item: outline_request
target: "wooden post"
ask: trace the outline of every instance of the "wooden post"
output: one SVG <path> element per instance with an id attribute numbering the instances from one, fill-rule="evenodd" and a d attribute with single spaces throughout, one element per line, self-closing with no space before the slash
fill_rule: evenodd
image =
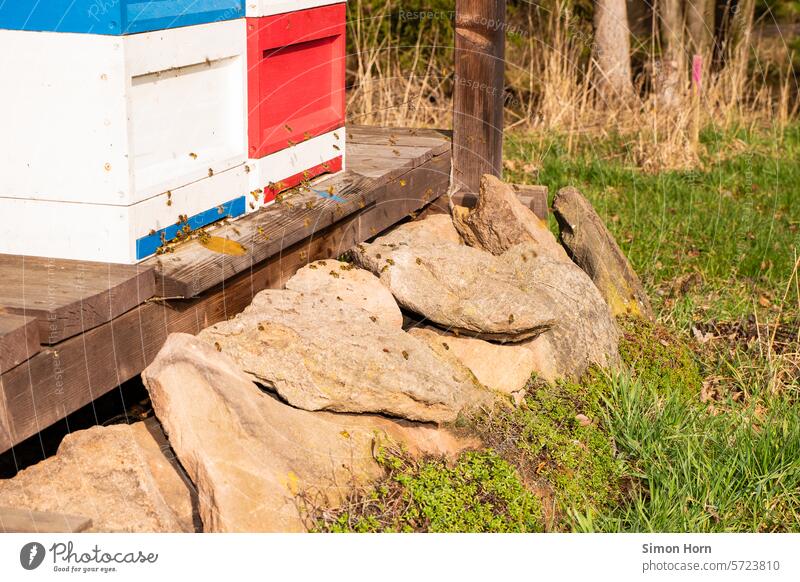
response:
<path id="1" fill-rule="evenodd" d="M 454 187 L 478 193 L 481 175 L 488 173 L 500 177 L 502 169 L 503 114 L 504 98 L 504 65 L 506 22 L 506 0 L 456 0 L 455 27 L 454 125 L 453 138 L 453 161 Z"/>

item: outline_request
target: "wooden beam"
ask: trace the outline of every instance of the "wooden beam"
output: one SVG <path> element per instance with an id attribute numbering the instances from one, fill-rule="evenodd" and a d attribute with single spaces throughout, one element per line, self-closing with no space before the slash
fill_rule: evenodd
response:
<path id="1" fill-rule="evenodd" d="M 0 533 L 75 533 L 84 532 L 92 526 L 92 519 L 83 517 L 63 514 L 0 507 Z"/>
<path id="2" fill-rule="evenodd" d="M 155 281 L 153 268 L 137 265 L 125 265 L 10 255 L 0 255 L 0 306 L 9 313 L 36 318 L 39 331 L 39 339 L 44 344 L 54 344 L 104 323 L 135 307 L 155 294 Z"/>
<path id="3" fill-rule="evenodd" d="M 453 154 L 454 185 L 472 192 L 478 192 L 481 176 L 488 173 L 500 177 L 502 170 L 503 115 L 504 103 L 504 69 L 506 18 L 506 0 L 456 0 Z"/>
<path id="4" fill-rule="evenodd" d="M 249 304 L 256 293 L 266 288 L 280 288 L 301 266 L 318 259 L 336 257 L 356 244 L 382 232 L 407 216 L 447 193 L 449 187 L 451 154 L 448 149 L 407 174 L 383 184 L 377 200 L 339 221 L 278 252 L 271 257 L 220 283 L 193 300 L 164 302 L 151 301 L 109 322 L 43 351 L 26 362 L 1 375 L 0 421 L 0 453 L 22 441 L 137 375 L 152 361 L 171 332 L 197 333 L 202 329 L 239 313 Z M 3 419 L 7 419 L 9 425 L 2 427 Z"/>
<path id="5" fill-rule="evenodd" d="M 0 311 L 0 374 L 14 367 L 28 359 L 40 351 L 40 346 L 37 322 L 35 318 L 4 313 Z"/>

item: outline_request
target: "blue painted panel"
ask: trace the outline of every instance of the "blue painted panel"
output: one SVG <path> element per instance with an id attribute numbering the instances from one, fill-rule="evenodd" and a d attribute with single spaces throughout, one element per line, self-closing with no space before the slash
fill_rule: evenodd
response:
<path id="1" fill-rule="evenodd" d="M 246 207 L 246 200 L 244 196 L 221 204 L 222 213 L 218 206 L 188 218 L 188 226 L 193 230 L 200 228 L 227 217 L 236 217 L 245 213 Z M 184 227 L 186 222 L 179 225 L 173 225 L 141 238 L 136 241 L 136 252 L 137 260 L 141 260 L 155 253 L 158 248 L 162 246 L 162 232 L 164 236 L 164 240 L 168 242 L 175 238 L 179 230 Z"/>
<path id="2" fill-rule="evenodd" d="M 130 34 L 235 19 L 245 17 L 244 0 L 0 0 L 0 29 L 83 33 L 113 35 Z"/>

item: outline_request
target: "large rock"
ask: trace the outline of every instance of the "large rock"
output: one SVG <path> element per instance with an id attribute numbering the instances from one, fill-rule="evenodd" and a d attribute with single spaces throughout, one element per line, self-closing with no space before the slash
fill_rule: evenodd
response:
<path id="1" fill-rule="evenodd" d="M 354 254 L 356 263 L 376 274 L 389 289 L 401 306 L 424 317 L 450 331 L 468 332 L 482 339 L 519 341 L 537 336 L 555 323 L 555 316 L 548 302 L 549 291 L 543 283 L 520 275 L 518 270 L 503 260 L 479 249 L 455 243 L 430 233 L 426 226 L 432 218 L 403 225 L 371 244 L 359 246 Z"/>
<path id="2" fill-rule="evenodd" d="M 91 532 L 194 532 L 190 489 L 165 456 L 159 444 L 142 422 L 132 425 L 118 425 L 107 427 L 96 427 L 72 433 L 65 437 L 56 455 L 22 471 L 10 480 L 0 480 L 0 506 L 81 516 L 92 519 Z"/>
<path id="3" fill-rule="evenodd" d="M 457 229 L 469 246 L 480 248 L 495 255 L 500 255 L 515 245 L 522 243 L 530 243 L 535 248 L 538 255 L 561 261 L 568 261 L 569 257 L 542 220 L 520 201 L 512 186 L 489 174 L 482 176 L 478 203 L 472 211 L 462 207 L 455 207 L 453 217 Z"/>
<path id="4" fill-rule="evenodd" d="M 371 272 L 356 268 L 351 264 L 334 260 L 321 260 L 309 264 L 298 271 L 286 284 L 286 288 L 303 293 L 317 293 L 338 299 L 366 310 L 381 322 L 398 328 L 402 327 L 403 317 L 399 307 L 391 294 Z"/>
<path id="5" fill-rule="evenodd" d="M 519 244 L 503 254 L 501 258 L 523 277 L 540 283 L 543 291 L 541 299 L 549 304 L 556 315 L 556 323 L 551 329 L 532 341 L 523 343 L 533 352 L 537 374 L 548 380 L 564 377 L 578 378 L 592 365 L 614 369 L 619 363 L 619 332 L 609 308 L 595 286 L 586 274 L 572 262 L 563 262 L 536 255 L 535 249 L 529 244 Z"/>
<path id="6" fill-rule="evenodd" d="M 560 227 L 561 240 L 573 261 L 589 275 L 610 307 L 614 315 L 630 315 L 652 319 L 653 313 L 649 300 L 636 273 L 597 213 L 587 199 L 574 188 L 564 188 L 558 192 L 553 205 L 555 215 Z"/>
<path id="7" fill-rule="evenodd" d="M 307 527 L 300 498 L 328 507 L 335 506 L 351 487 L 365 485 L 382 474 L 382 469 L 374 460 L 375 449 L 386 443 L 403 443 L 412 454 L 451 456 L 478 443 L 459 439 L 447 431 L 370 415 L 353 415 L 303 411 L 289 406 L 258 388 L 231 358 L 198 338 L 184 334 L 172 334 L 155 360 L 142 374 L 156 411 L 180 460 L 198 489 L 199 509 L 205 532 L 228 532 L 304 531 Z"/>
<path id="8" fill-rule="evenodd" d="M 471 371 L 479 382 L 491 390 L 508 395 L 513 396 L 523 391 L 532 375 L 541 365 L 533 351 L 523 344 L 495 344 L 474 337 L 458 336 L 431 328 L 416 327 L 408 331 L 409 333 L 426 341 L 431 347 L 442 355 L 449 354 Z"/>
<path id="9" fill-rule="evenodd" d="M 290 291 L 267 290 L 259 293 L 245 311 L 234 318 L 203 330 L 199 336 L 233 358 L 242 369 L 276 392 L 291 405 L 307 410 L 324 410 L 340 412 L 372 412 L 412 420 L 442 423 L 454 421 L 462 410 L 483 404 L 492 396 L 471 377 L 445 365 L 425 343 L 396 328 L 383 325 L 369 312 L 332 297 Z"/>

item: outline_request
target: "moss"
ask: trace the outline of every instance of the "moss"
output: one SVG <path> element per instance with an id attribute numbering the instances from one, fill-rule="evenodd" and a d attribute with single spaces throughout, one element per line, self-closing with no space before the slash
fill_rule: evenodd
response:
<path id="1" fill-rule="evenodd" d="M 702 385 L 702 378 L 696 357 L 687 343 L 661 325 L 640 319 L 630 318 L 617 319 L 624 333 L 620 343 L 620 353 L 623 360 L 630 369 L 632 375 L 644 385 L 653 386 L 660 395 L 682 394 L 688 398 L 696 397 L 699 393 Z"/>
<path id="2" fill-rule="evenodd" d="M 573 511 L 605 507 L 615 499 L 618 489 L 618 469 L 612 445 L 600 422 L 602 396 L 607 385 L 606 377 L 600 371 L 591 371 L 582 383 L 564 382 L 551 385 L 536 381 L 532 383 L 522 406 L 513 410 L 503 409 L 475 420 L 475 428 L 487 444 L 495 448 L 505 458 L 517 466 L 531 484 L 554 501 L 549 506 L 549 527 L 562 530 L 561 519 Z"/>
<path id="3" fill-rule="evenodd" d="M 360 493 L 338 512 L 326 512 L 327 517 L 318 523 L 320 531 L 341 532 L 534 532 L 542 530 L 542 509 L 540 499 L 526 490 L 514 468 L 494 451 L 464 452 L 454 464 L 450 465 L 442 459 L 428 459 L 418 462 L 395 452 L 383 452 L 377 457 L 387 471 L 387 476 L 370 491 Z"/>

